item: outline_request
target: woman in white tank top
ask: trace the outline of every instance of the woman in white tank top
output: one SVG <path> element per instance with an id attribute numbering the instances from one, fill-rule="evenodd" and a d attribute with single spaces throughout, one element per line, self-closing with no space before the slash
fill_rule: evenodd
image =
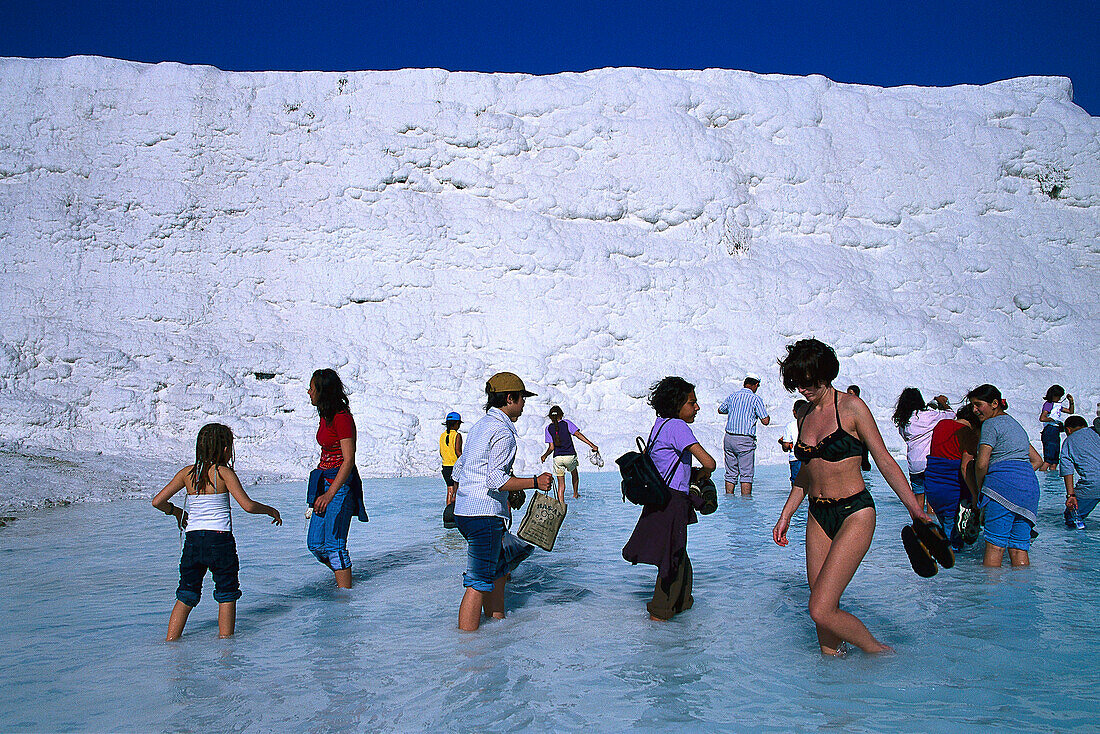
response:
<path id="1" fill-rule="evenodd" d="M 241 596 L 238 576 L 239 564 L 233 535 L 229 499 L 231 494 L 246 513 L 270 515 L 274 524 L 282 525 L 280 513 L 272 507 L 252 500 L 244 490 L 231 465 L 233 457 L 233 435 L 228 427 L 217 423 L 203 426 L 196 439 L 196 463 L 180 470 L 152 500 L 153 506 L 176 519 L 180 530 L 187 530 L 180 565 L 180 580 L 166 638 L 170 641 L 180 638 L 190 612 L 200 599 L 203 579 L 208 569 L 212 574 L 215 584 L 214 597 L 219 605 L 219 637 L 230 637 L 234 633 L 236 600 Z M 185 510 L 169 501 L 179 490 L 186 490 Z"/>

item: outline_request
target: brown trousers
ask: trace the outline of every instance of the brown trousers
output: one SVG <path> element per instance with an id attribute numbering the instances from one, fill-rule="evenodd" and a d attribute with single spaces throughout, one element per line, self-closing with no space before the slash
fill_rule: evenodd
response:
<path id="1" fill-rule="evenodd" d="M 693 574 L 690 560 L 685 552 L 680 560 L 676 574 L 673 578 L 664 583 L 658 575 L 652 600 L 647 605 L 647 609 L 652 616 L 667 620 L 680 612 L 685 611 L 693 606 L 692 588 Z"/>

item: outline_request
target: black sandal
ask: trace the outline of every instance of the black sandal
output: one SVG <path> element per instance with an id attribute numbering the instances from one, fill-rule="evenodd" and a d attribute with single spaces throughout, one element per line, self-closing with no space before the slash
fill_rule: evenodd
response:
<path id="1" fill-rule="evenodd" d="M 939 525 L 915 519 L 913 526 L 916 536 L 940 566 L 946 569 L 953 568 L 955 561 L 954 554 L 949 540 Z"/>
<path id="2" fill-rule="evenodd" d="M 937 565 L 925 546 L 922 544 L 912 526 L 907 525 L 902 528 L 901 535 L 904 547 L 914 571 L 923 578 L 929 578 L 935 576 L 938 571 Z"/>

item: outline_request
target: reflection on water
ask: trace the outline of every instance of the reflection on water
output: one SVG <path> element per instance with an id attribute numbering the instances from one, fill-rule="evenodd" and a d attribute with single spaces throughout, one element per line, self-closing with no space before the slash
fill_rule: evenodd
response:
<path id="1" fill-rule="evenodd" d="M 983 569 L 976 549 L 961 553 L 956 568 L 924 581 L 910 571 L 898 537 L 905 513 L 880 480 L 872 488 L 880 511 L 875 543 L 844 599 L 878 637 L 899 650 L 895 657 L 821 658 L 808 614 L 803 552 L 804 506 L 792 524 L 790 548 L 775 547 L 769 534 L 786 495 L 786 467 L 763 467 L 751 499 L 722 496 L 719 510 L 690 528 L 696 604 L 667 625 L 649 622 L 644 606 L 652 591 L 654 568 L 628 565 L 619 554 L 639 511 L 622 503 L 614 474 L 587 475 L 585 497 L 573 502 L 554 553 L 535 552 L 512 576 L 506 620 L 487 620 L 477 635 L 456 631 L 466 546 L 459 533 L 441 528 L 438 478 L 370 481 L 370 524 L 353 523 L 351 543 L 356 588 L 343 592 L 305 549 L 303 526 L 293 521 L 278 529 L 237 510 L 235 526 L 242 565 L 237 637 L 219 642 L 210 580 L 179 644 L 162 642 L 177 579 L 179 536 L 146 502 L 123 501 L 44 510 L 0 531 L 0 617 L 0 680 L 5 692 L 0 729 L 11 730 L 412 730 L 623 729 L 785 730 L 906 731 L 971 727 L 1009 731 L 1096 729 L 1099 639 L 1091 620 L 1100 605 L 1100 517 L 1081 533 L 1061 526 L 1061 480 L 1044 476 L 1039 531 L 1030 569 Z M 293 516 L 302 502 L 300 485 L 255 487 L 254 495 Z"/>

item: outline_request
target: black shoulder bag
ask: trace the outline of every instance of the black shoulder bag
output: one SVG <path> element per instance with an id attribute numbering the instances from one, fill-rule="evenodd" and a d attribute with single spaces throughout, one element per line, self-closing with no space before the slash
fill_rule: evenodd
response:
<path id="1" fill-rule="evenodd" d="M 624 503 L 627 499 L 637 505 L 649 505 L 663 507 L 668 503 L 671 491 L 668 485 L 674 472 L 682 462 L 682 458 L 671 467 L 667 477 L 662 477 L 658 472 L 649 453 L 653 444 L 668 421 L 667 419 L 658 429 L 648 444 L 644 443 L 640 437 L 635 438 L 639 451 L 629 451 L 616 459 L 622 477 L 621 488 Z"/>

